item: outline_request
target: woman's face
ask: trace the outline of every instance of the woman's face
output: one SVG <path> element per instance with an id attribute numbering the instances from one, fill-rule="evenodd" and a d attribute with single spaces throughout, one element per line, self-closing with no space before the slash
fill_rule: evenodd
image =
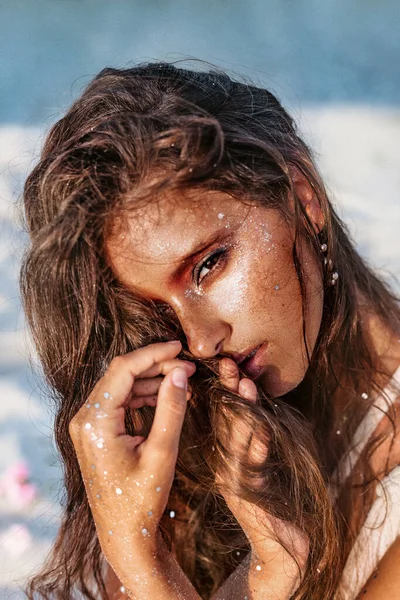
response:
<path id="1" fill-rule="evenodd" d="M 120 281 L 133 292 L 152 300 L 168 304 L 174 311 L 186 336 L 190 352 L 198 358 L 210 358 L 222 353 L 230 355 L 246 354 L 263 343 L 259 356 L 262 364 L 262 372 L 253 377 L 273 398 L 285 394 L 301 382 L 309 365 L 303 335 L 302 296 L 292 257 L 294 231 L 283 219 L 279 210 L 246 205 L 223 192 L 215 191 L 192 192 L 184 195 L 165 198 L 133 213 L 124 223 L 124 228 L 108 240 L 107 249 L 112 268 Z M 319 260 L 303 241 L 301 255 L 307 293 L 306 337 L 310 356 L 313 350 L 321 323 L 323 295 Z"/>

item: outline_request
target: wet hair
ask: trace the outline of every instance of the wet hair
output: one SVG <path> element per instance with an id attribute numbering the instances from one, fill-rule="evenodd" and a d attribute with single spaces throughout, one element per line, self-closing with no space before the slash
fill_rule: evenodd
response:
<path id="1" fill-rule="evenodd" d="M 375 480 L 369 458 L 383 438 L 372 438 L 362 457 L 363 482 L 338 483 L 338 501 L 331 501 L 334 469 L 377 391 L 381 391 L 380 377 L 384 372 L 361 319 L 361 308 L 377 315 L 391 330 L 398 325 L 400 312 L 398 299 L 358 254 L 346 228 L 332 206 L 310 150 L 299 135 L 293 119 L 271 92 L 216 68 L 186 69 L 167 62 L 152 62 L 125 69 L 106 68 L 97 75 L 48 134 L 39 161 L 27 179 L 24 190 L 26 222 L 31 242 L 23 261 L 20 282 L 26 314 L 56 410 L 55 437 L 64 468 L 65 495 L 62 522 L 51 553 L 41 572 L 32 578 L 27 589 L 28 598 L 73 598 L 77 591 L 90 600 L 106 599 L 104 561 L 68 426 L 113 357 L 154 342 L 180 338 L 183 347 L 179 357 L 196 361 L 197 371 L 191 378 L 192 396 L 184 421 L 176 470 L 167 510 L 160 523 L 163 538 L 202 598 L 209 598 L 236 568 L 251 545 L 227 505 L 215 480 L 216 471 L 222 474 L 224 488 L 308 533 L 310 550 L 304 576 L 293 598 L 308 600 L 333 599 L 355 534 L 350 526 L 355 490 L 361 484 L 363 500 L 368 505 Z M 320 260 L 324 291 L 322 323 L 305 378 L 293 391 L 272 400 L 258 383 L 259 400 L 254 405 L 223 386 L 218 377 L 218 358 L 202 359 L 192 356 L 179 320 L 169 306 L 146 299 L 125 288 L 111 270 L 104 245 L 119 218 L 169 192 L 220 190 L 242 202 L 277 208 L 294 227 L 293 261 L 302 295 L 304 329 L 307 321 L 307 291 L 299 248 L 300 240 L 306 240 Z M 242 461 L 237 467 L 226 442 L 226 434 L 236 418 L 243 419 L 269 443 L 269 455 L 257 468 Z M 296 194 L 290 175 L 291 164 L 301 170 L 317 196 L 326 222 L 321 233 L 316 234 Z M 126 413 L 126 428 L 133 435 L 146 435 L 152 424 L 154 406 Z M 340 424 L 341 436 L 334 435 L 339 426 L 333 400 L 338 390 L 347 397 L 347 421 Z M 176 519 L 167 518 L 170 509 L 176 510 Z M 333 268 L 340 276 L 332 286 Z M 321 253 L 321 244 L 327 244 L 327 253 Z M 295 197 L 294 212 L 288 198 Z"/>

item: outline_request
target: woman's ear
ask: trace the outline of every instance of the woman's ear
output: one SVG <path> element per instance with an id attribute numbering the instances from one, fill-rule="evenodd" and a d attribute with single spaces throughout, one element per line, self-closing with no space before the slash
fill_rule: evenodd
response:
<path id="1" fill-rule="evenodd" d="M 302 204 L 306 213 L 310 220 L 316 232 L 318 233 L 323 229 L 325 222 L 324 216 L 316 194 L 306 177 L 302 173 L 299 168 L 293 165 L 289 165 L 289 172 L 296 195 Z"/>

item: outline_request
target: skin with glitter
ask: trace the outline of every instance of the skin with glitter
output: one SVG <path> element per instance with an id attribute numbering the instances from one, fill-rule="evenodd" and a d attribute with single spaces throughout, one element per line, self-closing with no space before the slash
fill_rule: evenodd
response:
<path id="1" fill-rule="evenodd" d="M 178 573 L 174 578 L 181 585 L 171 597 L 168 577 L 163 575 L 173 569 L 158 532 L 158 523 L 166 508 L 174 474 L 179 438 L 188 399 L 187 378 L 195 372 L 195 365 L 175 358 L 182 346 L 177 342 L 151 344 L 112 361 L 104 376 L 95 387 L 88 402 L 77 413 L 70 423 L 70 434 L 75 447 L 101 547 L 107 560 L 120 580 L 114 599 L 122 593 L 129 597 L 152 598 L 197 599 L 198 595 L 189 581 Z M 125 409 L 141 406 L 139 381 L 163 375 L 163 384 L 160 388 L 153 426 L 147 439 L 140 436 L 132 437 L 126 434 L 124 421 Z M 90 430 L 86 426 L 95 411 L 107 410 L 107 418 L 92 422 Z M 95 400 L 105 395 L 107 389 L 113 391 L 107 398 L 107 407 Z M 181 385 L 172 377 L 177 373 L 181 375 Z M 100 473 L 107 473 L 107 477 L 98 477 Z M 161 433 L 162 425 L 166 425 L 166 431 Z"/>
<path id="2" fill-rule="evenodd" d="M 266 342 L 265 368 L 259 380 L 271 396 L 280 396 L 296 386 L 303 378 L 308 366 L 302 326 L 302 302 L 299 285 L 292 259 L 293 233 L 278 211 L 244 204 L 222 192 L 202 192 L 196 196 L 165 198 L 156 207 L 152 204 L 135 214 L 108 243 L 108 253 L 113 269 L 123 284 L 139 295 L 169 305 L 179 318 L 193 355 L 203 358 L 214 356 L 221 350 L 225 352 L 247 352 Z M 322 315 L 322 283 L 319 265 L 307 245 L 303 244 L 302 252 L 309 300 L 306 332 L 309 352 L 313 349 L 319 329 Z M 196 258 L 197 266 L 210 256 L 210 259 L 196 275 L 198 281 L 193 281 L 189 264 L 185 265 L 181 258 L 208 237 L 216 237 L 214 243 Z M 322 216 L 300 179 L 297 188 L 311 214 L 315 214 L 316 227 L 323 225 Z M 222 212 L 225 216 L 221 223 L 219 216 Z"/>
<path id="3" fill-rule="evenodd" d="M 223 192 L 211 199 L 207 193 L 191 202 L 182 197 L 176 210 L 177 197 L 172 202 L 168 197 L 155 208 L 153 204 L 127 222 L 122 230 L 116 225 L 116 236 L 108 241 L 108 254 L 112 268 L 124 285 L 146 298 L 169 304 L 180 320 L 192 353 L 201 357 L 213 356 L 220 350 L 245 350 L 267 342 L 269 352 L 262 380 L 271 395 L 278 396 L 291 389 L 301 381 L 307 369 L 307 360 L 301 324 L 302 299 L 291 256 L 293 233 L 278 211 L 243 204 Z M 253 506 L 225 494 L 225 500 L 252 543 L 253 552 L 242 563 L 235 576 L 241 575 L 240 583 L 227 580 L 215 600 L 227 595 L 243 598 L 249 588 L 260 594 L 275 592 L 280 599 L 292 593 L 299 581 L 299 571 L 292 558 L 268 533 L 268 520 Z M 319 329 L 322 311 L 322 285 L 317 262 L 305 244 L 302 249 L 311 308 L 308 315 L 308 344 L 312 351 Z M 220 362 L 220 375 L 223 383 L 249 400 L 256 401 L 256 387 L 250 378 L 239 378 L 236 362 L 224 357 Z M 236 449 L 246 445 L 246 451 L 256 462 L 265 458 L 267 447 L 249 443 L 250 432 L 238 426 L 236 439 L 231 440 Z M 305 564 L 308 553 L 308 540 L 291 526 L 287 530 L 287 539 L 301 566 Z M 188 263 L 181 259 L 203 240 L 214 237 L 212 246 L 203 249 L 195 262 L 200 265 L 194 282 Z M 314 217 L 316 227 L 321 225 L 321 217 L 300 179 L 297 192 L 302 192 L 307 211 Z M 162 378 L 154 378 L 143 391 L 141 402 L 150 405 L 161 383 Z M 265 522 L 266 531 L 259 532 L 259 517 Z M 155 486 L 156 493 L 161 493 L 161 486 Z M 215 257 L 206 262 L 213 252 Z"/>

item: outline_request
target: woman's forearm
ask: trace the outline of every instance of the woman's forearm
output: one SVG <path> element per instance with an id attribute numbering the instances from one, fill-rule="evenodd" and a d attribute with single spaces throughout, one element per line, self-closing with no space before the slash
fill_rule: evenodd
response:
<path id="1" fill-rule="evenodd" d="M 250 551 L 237 568 L 211 598 L 211 600 L 248 600 L 284 600 L 288 600 L 293 594 L 298 585 L 298 580 L 292 576 L 288 577 L 287 573 L 275 564 L 271 562 L 266 563 L 260 560 Z"/>
<path id="2" fill-rule="evenodd" d="M 156 551 L 149 553 L 141 553 L 140 563 L 136 565 L 134 569 L 127 569 L 125 565 L 114 582 L 110 581 L 108 592 L 110 600 L 126 600 L 127 596 L 133 600 L 201 600 L 201 598 L 166 546 L 161 536 L 159 534 Z"/>

